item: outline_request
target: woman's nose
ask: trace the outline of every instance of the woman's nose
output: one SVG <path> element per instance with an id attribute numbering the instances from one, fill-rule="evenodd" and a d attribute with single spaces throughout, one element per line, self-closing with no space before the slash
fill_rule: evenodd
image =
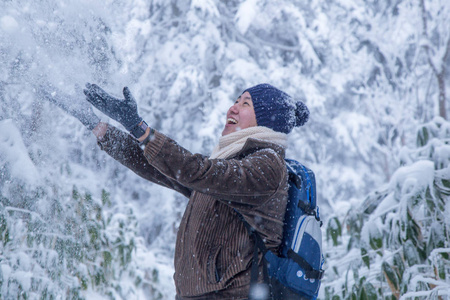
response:
<path id="1" fill-rule="evenodd" d="M 229 112 L 238 113 L 238 106 L 237 108 L 238 104 L 236 102 L 235 104 L 231 106 L 229 110 L 231 111 Z"/>

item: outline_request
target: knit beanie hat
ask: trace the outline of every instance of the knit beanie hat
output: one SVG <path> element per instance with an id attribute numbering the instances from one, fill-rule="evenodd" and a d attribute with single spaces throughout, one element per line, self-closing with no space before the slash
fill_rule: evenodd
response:
<path id="1" fill-rule="evenodd" d="M 249 92 L 251 96 L 258 126 L 264 126 L 272 129 L 275 131 L 288 134 L 295 127 L 303 126 L 309 120 L 309 110 L 303 102 L 299 100 L 295 100 L 284 92 L 268 84 L 260 84 L 247 89 L 242 93 Z"/>

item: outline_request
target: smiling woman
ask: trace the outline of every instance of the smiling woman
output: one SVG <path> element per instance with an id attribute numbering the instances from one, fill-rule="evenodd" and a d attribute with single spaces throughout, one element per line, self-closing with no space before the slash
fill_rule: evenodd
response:
<path id="1" fill-rule="evenodd" d="M 250 267 L 254 251 L 254 243 L 238 214 L 261 235 L 267 249 L 276 253 L 280 247 L 288 194 L 287 171 L 284 159 L 287 145 L 287 135 L 295 126 L 301 126 L 308 120 L 309 112 L 303 102 L 294 100 L 287 94 L 268 84 L 261 84 L 245 90 L 227 112 L 225 126 L 218 145 L 210 156 L 193 154 L 168 137 L 148 126 L 138 114 L 136 102 L 127 87 L 123 89 L 124 100 L 112 97 L 95 84 L 87 84 L 85 90 L 86 100 L 102 112 L 122 124 L 132 135 L 125 133 L 112 126 L 101 122 L 94 114 L 90 122 L 82 121 L 87 124 L 97 123 L 93 131 L 101 148 L 111 156 L 143 178 L 181 193 L 190 199 L 180 224 L 177 237 L 175 253 L 175 272 L 174 277 L 178 299 L 248 299 L 250 286 Z M 257 268 L 262 272 L 264 263 L 260 252 Z M 72 110 L 65 110 L 73 116 L 79 116 Z M 65 98 L 50 100 L 57 104 Z"/>

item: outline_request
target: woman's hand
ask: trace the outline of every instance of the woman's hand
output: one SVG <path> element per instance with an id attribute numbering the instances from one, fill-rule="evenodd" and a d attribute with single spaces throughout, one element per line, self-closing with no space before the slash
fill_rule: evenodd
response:
<path id="1" fill-rule="evenodd" d="M 122 124 L 128 131 L 131 131 L 141 123 L 143 119 L 139 115 L 137 111 L 137 105 L 135 100 L 128 88 L 124 87 L 123 91 L 124 99 L 119 99 L 111 96 L 98 86 L 94 84 L 87 83 L 86 87 L 83 91 L 86 96 L 86 100 L 92 104 L 95 107 L 108 116 Z"/>

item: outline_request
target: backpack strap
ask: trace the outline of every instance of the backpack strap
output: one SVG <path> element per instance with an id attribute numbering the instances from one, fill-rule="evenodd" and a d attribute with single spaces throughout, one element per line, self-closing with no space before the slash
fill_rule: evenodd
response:
<path id="1" fill-rule="evenodd" d="M 324 274 L 324 270 L 317 270 L 312 267 L 306 260 L 291 249 L 288 249 L 288 253 L 287 254 L 289 258 L 295 261 L 298 265 L 304 269 L 307 278 L 320 280 L 322 279 Z"/>
<path id="2" fill-rule="evenodd" d="M 298 207 L 303 210 L 306 214 L 315 216 L 315 217 L 319 222 L 320 220 L 318 209 L 314 200 L 313 200 L 315 192 L 311 190 L 312 181 L 308 172 L 305 166 L 299 164 L 301 168 L 302 168 L 306 178 L 306 185 L 305 189 L 307 198 L 308 199 L 308 203 L 302 201 L 298 201 Z M 293 184 L 299 191 L 302 187 L 302 179 L 296 172 L 290 164 L 293 160 L 285 159 L 288 175 L 288 182 Z"/>
<path id="3" fill-rule="evenodd" d="M 257 284 L 259 275 L 258 264 L 258 248 L 263 255 L 263 271 L 264 283 L 269 286 L 269 278 L 267 264 L 264 260 L 264 257 L 268 250 L 265 245 L 264 242 L 259 234 L 245 219 L 241 213 L 234 209 L 236 213 L 240 219 L 243 223 L 249 234 L 252 238 L 255 244 L 254 248 L 254 252 L 252 261 L 251 276 L 250 286 L 250 290 Z"/>

